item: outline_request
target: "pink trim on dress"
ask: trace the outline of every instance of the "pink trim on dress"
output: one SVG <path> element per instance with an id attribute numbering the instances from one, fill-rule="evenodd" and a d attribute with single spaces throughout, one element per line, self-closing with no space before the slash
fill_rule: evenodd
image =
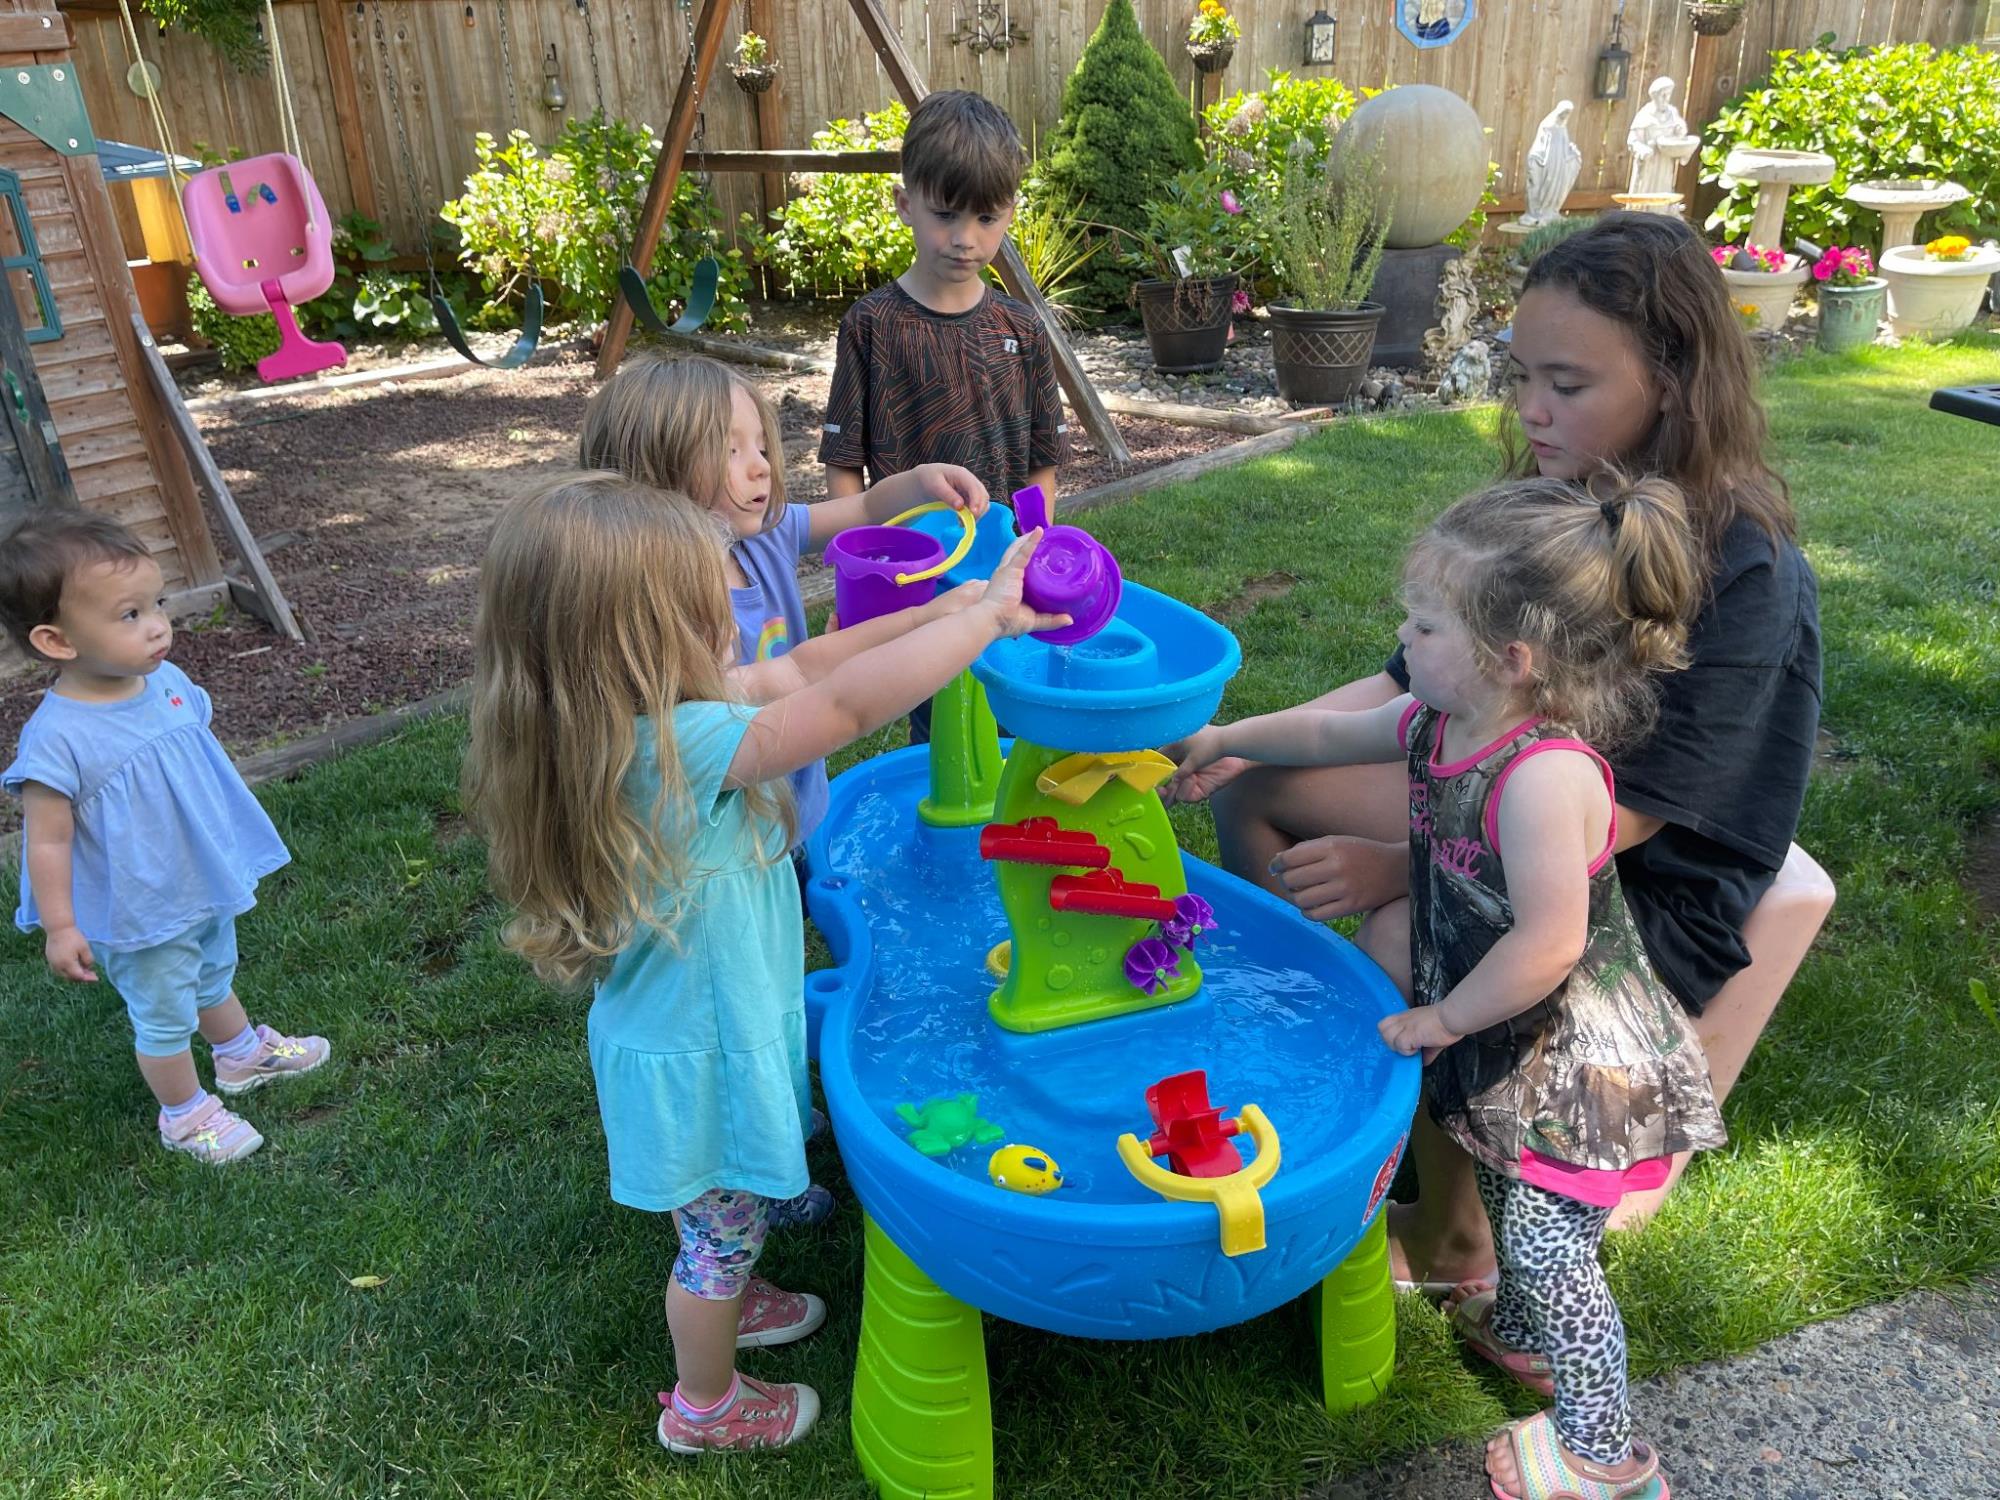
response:
<path id="1" fill-rule="evenodd" d="M 1408 728 L 1415 715 L 1426 706 L 1419 700 L 1412 698 L 1410 705 L 1405 709 L 1398 721 L 1396 733 L 1399 746 L 1406 754 L 1409 748 L 1408 737 Z"/>
<path id="2" fill-rule="evenodd" d="M 1572 1165 L 1524 1148 L 1520 1160 L 1520 1180 L 1558 1195 L 1603 1208 L 1616 1208 L 1623 1195 L 1659 1188 L 1669 1179 L 1673 1160 L 1671 1156 L 1648 1158 L 1623 1169 L 1594 1169 Z"/>
<path id="3" fill-rule="evenodd" d="M 1430 759 L 1430 768 L 1434 774 L 1446 777 L 1455 776 L 1473 767 L 1485 758 L 1542 722 L 1542 717 L 1538 715 L 1524 720 L 1491 742 L 1462 759 L 1448 765 L 1440 764 L 1438 758 L 1442 753 L 1445 730 L 1449 720 L 1449 714 L 1439 713 L 1437 720 L 1437 730 Z"/>
<path id="4" fill-rule="evenodd" d="M 1483 819 L 1484 830 L 1488 844 L 1498 856 L 1501 852 L 1497 821 L 1501 795 L 1507 781 L 1516 768 L 1528 759 L 1544 750 L 1565 749 L 1578 751 L 1590 757 L 1600 769 L 1611 804 L 1610 824 L 1604 848 L 1587 868 L 1587 875 L 1593 877 L 1601 871 L 1615 851 L 1617 835 L 1617 807 L 1613 772 L 1604 758 L 1586 743 L 1573 739 L 1551 739 L 1541 741 L 1523 751 L 1500 772 L 1489 796 Z"/>

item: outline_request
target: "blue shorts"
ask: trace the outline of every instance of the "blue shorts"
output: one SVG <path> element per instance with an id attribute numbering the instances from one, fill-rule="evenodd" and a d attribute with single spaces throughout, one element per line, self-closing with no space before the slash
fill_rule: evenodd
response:
<path id="1" fill-rule="evenodd" d="M 104 974 L 126 1004 L 135 1035 L 138 1054 L 165 1058 L 186 1050 L 198 1028 L 198 1011 L 221 1003 L 231 994 L 238 956 L 233 915 L 212 917 L 153 947 L 135 951 L 99 954 L 98 960 Z"/>

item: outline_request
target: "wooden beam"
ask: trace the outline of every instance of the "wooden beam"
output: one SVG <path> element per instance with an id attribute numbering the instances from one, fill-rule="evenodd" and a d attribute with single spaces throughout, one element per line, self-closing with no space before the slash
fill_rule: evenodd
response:
<path id="1" fill-rule="evenodd" d="M 995 263 L 1007 291 L 1033 308 L 1047 335 L 1061 385 L 1077 415 L 1101 453 L 1120 466 L 1131 463 L 1130 452 L 1077 357 L 1062 326 L 1040 293 L 1010 237 L 1004 241 Z M 903 102 L 913 110 L 929 92 L 879 0 L 849 0 L 852 8 Z"/>
<path id="2" fill-rule="evenodd" d="M 333 96 L 333 104 L 351 196 L 357 211 L 371 219 L 380 220 L 381 216 L 375 193 L 362 126 L 357 77 L 348 43 L 345 8 L 341 0 L 317 0 L 319 31 Z"/>
<path id="3" fill-rule="evenodd" d="M 298 643 L 306 640 L 285 598 L 201 435 L 141 315 L 131 314 L 145 373 L 152 389 L 188 459 L 204 485 L 243 566 L 249 574 L 258 613 L 285 636 Z"/>
<path id="4" fill-rule="evenodd" d="M 684 66 L 640 218 L 630 260 L 642 276 L 648 273 L 694 130 L 699 96 L 707 90 L 729 17 L 730 0 L 708 0 L 696 25 L 692 59 Z M 634 324 L 632 310 L 620 296 L 614 298 L 597 365 L 598 378 L 607 379 L 618 367 Z"/>
<path id="5" fill-rule="evenodd" d="M 850 172 L 895 173 L 900 171 L 900 151 L 896 149 L 862 150 L 760 150 L 726 150 L 688 154 L 685 160 L 686 169 L 695 171 L 775 173 L 802 172 Z"/>
<path id="6" fill-rule="evenodd" d="M 753 96 L 757 144 L 760 149 L 775 148 L 782 143 L 785 133 L 782 101 L 783 75 L 782 69 L 770 88 Z M 788 183 L 783 171 L 767 171 L 759 177 L 765 227 L 781 211 L 788 197 Z M 773 0 L 747 0 L 747 28 L 770 41 L 777 30 Z"/>
<path id="7" fill-rule="evenodd" d="M 0 15 L 0 53 L 66 50 L 71 46 L 71 32 L 66 18 L 58 14 L 42 13 Z"/>

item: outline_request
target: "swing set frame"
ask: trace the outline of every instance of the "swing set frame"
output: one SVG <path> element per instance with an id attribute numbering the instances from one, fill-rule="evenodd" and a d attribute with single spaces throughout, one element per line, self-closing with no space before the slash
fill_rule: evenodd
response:
<path id="1" fill-rule="evenodd" d="M 675 94 L 622 283 L 635 280 L 642 291 L 684 166 L 703 172 L 779 173 L 797 170 L 824 172 L 878 172 L 899 170 L 900 152 L 881 150 L 827 151 L 743 150 L 690 153 L 700 98 L 713 76 L 733 0 L 706 0 L 693 32 L 692 44 Z M 1131 463 L 1131 454 L 1067 337 L 1009 237 L 994 262 L 1007 292 L 1032 308 L 1046 332 L 1061 385 L 1079 421 L 1101 452 L 1120 467 Z M 930 92 L 879 0 L 847 0 L 901 100 L 912 109 Z M 621 362 L 636 319 L 629 295 L 614 299 L 597 364 L 598 378 L 609 378 Z"/>

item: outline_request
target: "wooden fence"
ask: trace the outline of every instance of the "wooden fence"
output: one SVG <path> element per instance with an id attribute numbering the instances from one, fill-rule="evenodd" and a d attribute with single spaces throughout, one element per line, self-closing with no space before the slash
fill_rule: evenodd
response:
<path id="1" fill-rule="evenodd" d="M 276 11 L 308 162 L 335 214 L 356 207 L 382 221 L 405 249 L 421 247 L 422 225 L 473 168 L 473 134 L 519 126 L 544 143 L 600 101 L 613 114 L 661 127 L 686 53 L 690 0 L 278 0 Z M 1395 30 L 1392 0 L 1323 0 L 1338 17 L 1336 75 L 1353 88 L 1421 82 L 1445 85 L 1469 99 L 1488 127 L 1503 203 L 1519 204 L 1523 158 L 1539 119 L 1562 97 L 1577 103 L 1570 127 L 1585 156 L 1573 206 L 1601 207 L 1628 177 L 1624 132 L 1652 77 L 1669 75 L 1694 120 L 1762 74 L 1772 49 L 1807 47 L 1830 31 L 1841 45 L 1917 40 L 1956 46 L 1980 30 L 1989 0 L 1750 0 L 1746 19 L 1730 37 L 1704 41 L 1700 60 L 1682 0 L 1623 0 L 1624 44 L 1632 55 L 1629 97 L 1610 104 L 1591 100 L 1591 73 L 1621 0 L 1480 0 L 1478 17 L 1454 44 L 1420 52 Z M 703 111 L 712 149 L 803 146 L 817 127 L 886 104 L 894 94 L 847 7 L 829 0 L 737 0 L 735 24 L 767 35 L 782 68 L 778 86 L 757 105 L 721 72 Z M 978 0 L 881 0 L 930 86 L 976 88 L 1001 102 L 1031 141 L 1046 136 L 1059 114 L 1062 87 L 1103 12 L 1105 0 L 997 0 L 998 19 L 1028 33 L 1019 45 L 976 53 L 950 35 L 973 19 Z M 207 43 L 159 30 L 141 15 L 141 49 L 164 71 L 163 97 L 176 147 L 276 149 L 281 138 L 270 76 L 237 73 Z M 100 136 L 152 144 L 156 136 L 143 100 L 126 85 L 129 58 L 113 0 L 65 0 L 92 119 Z M 1236 0 L 1244 37 L 1215 89 L 1261 87 L 1269 68 L 1302 72 L 1304 22 L 1316 0 Z M 1196 75 L 1180 44 L 1194 0 L 1135 0 L 1142 28 L 1191 97 Z M 726 221 L 759 208 L 776 183 L 733 174 L 716 179 Z M 554 115 L 539 102 L 551 47 L 568 110 Z M 405 130 L 399 136 L 392 99 L 399 91 Z"/>

